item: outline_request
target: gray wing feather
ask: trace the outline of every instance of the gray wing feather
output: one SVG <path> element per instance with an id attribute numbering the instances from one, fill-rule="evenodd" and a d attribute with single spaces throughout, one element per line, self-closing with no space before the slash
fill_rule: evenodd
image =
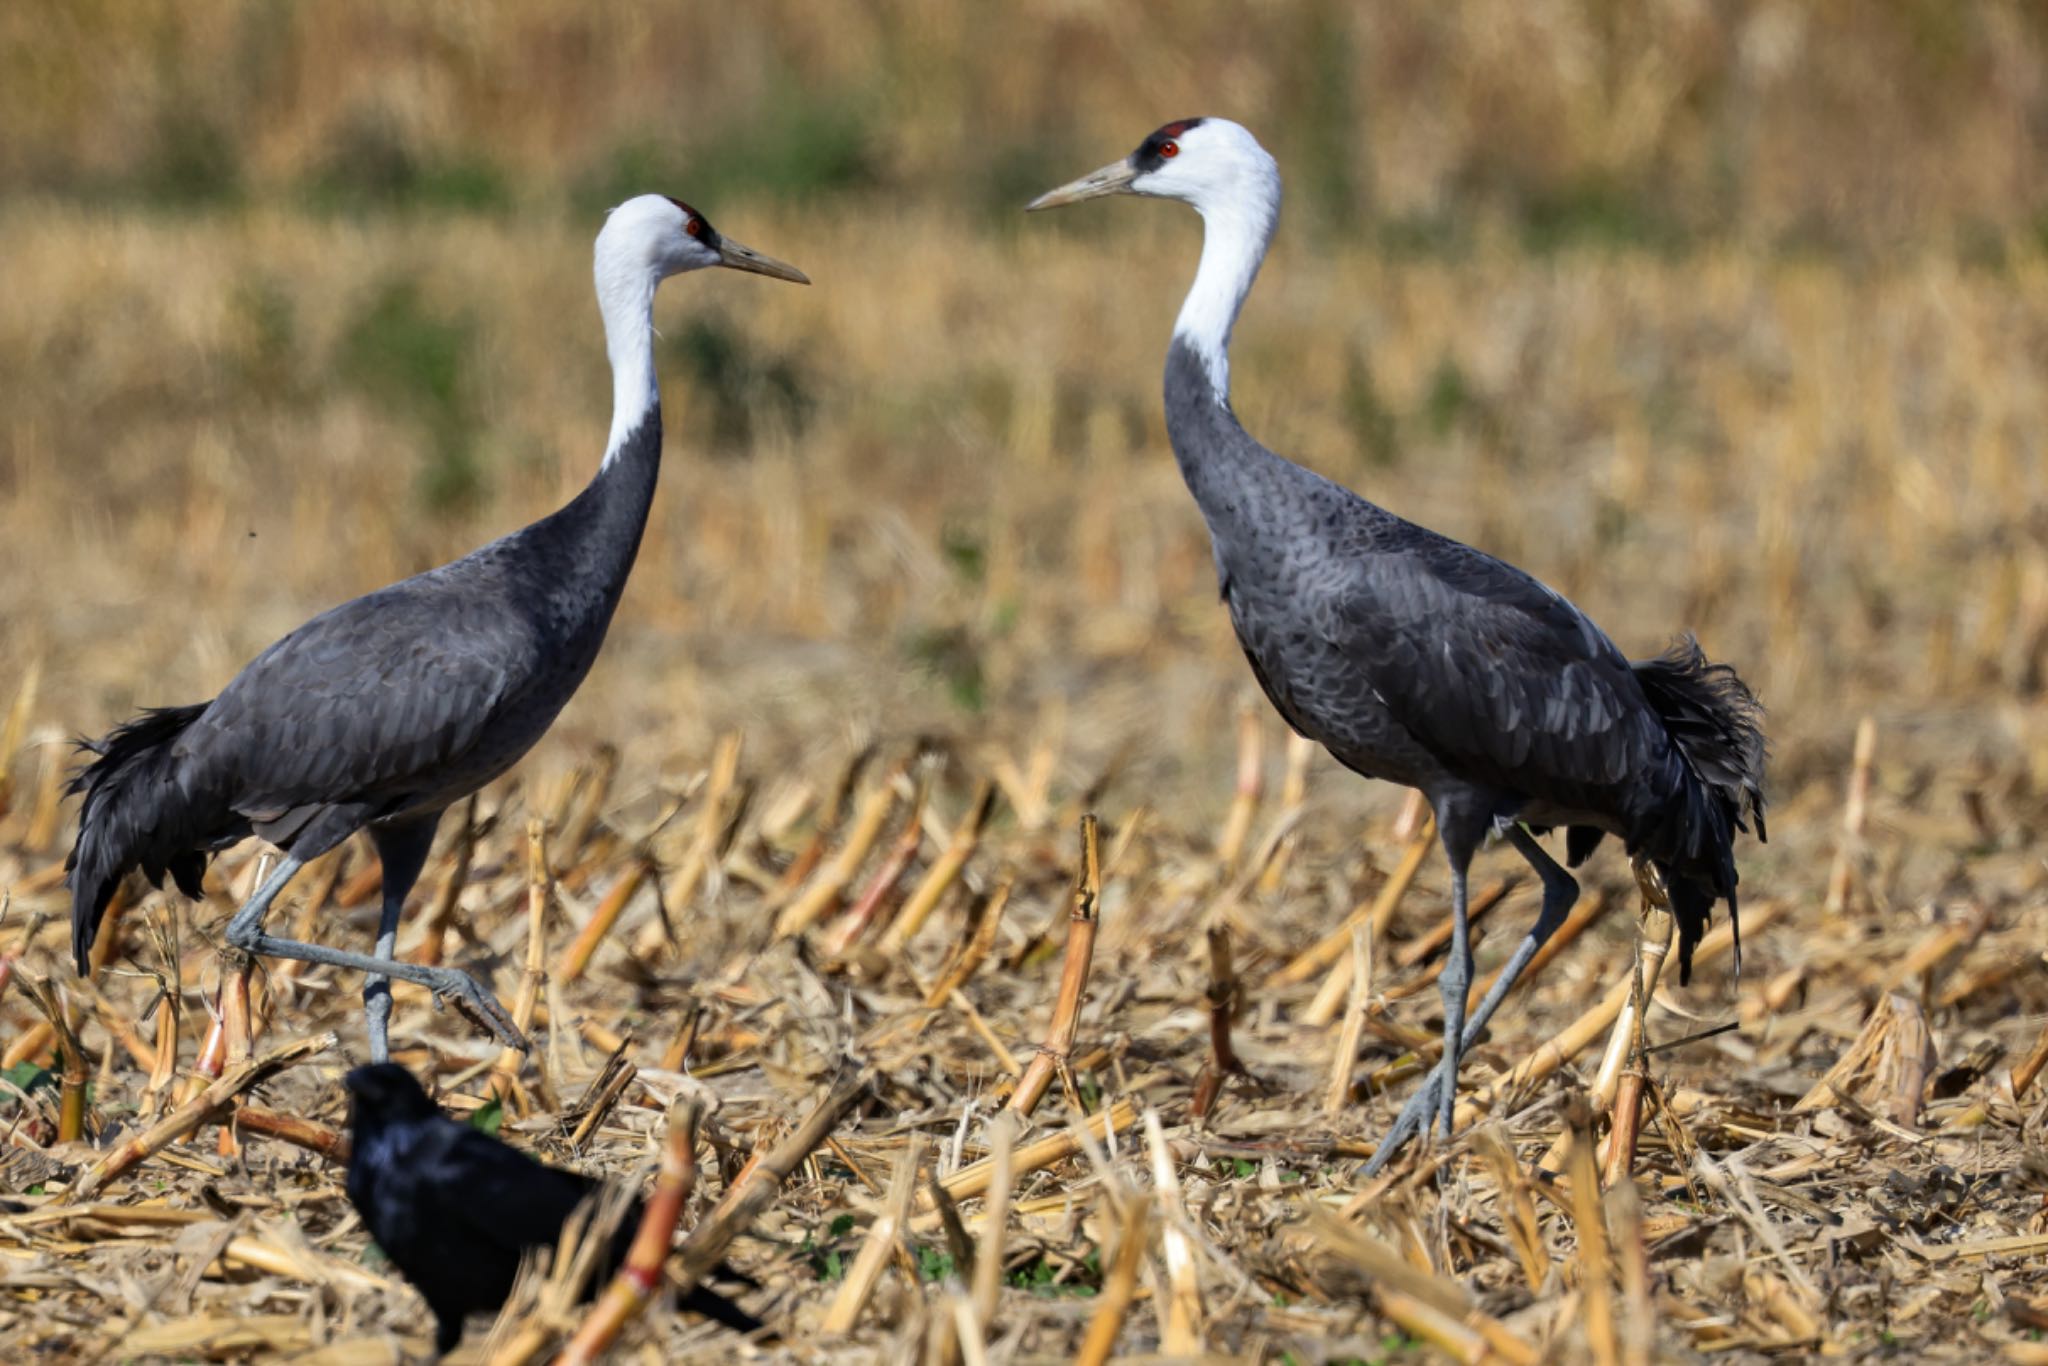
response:
<path id="1" fill-rule="evenodd" d="M 535 645 L 522 618 L 472 596 L 475 589 L 422 576 L 339 605 L 277 641 L 238 675 L 180 741 L 181 757 L 214 771 L 229 768 L 236 810 L 259 821 L 313 804 L 397 802 L 438 783 L 474 748 Z"/>
<path id="2" fill-rule="evenodd" d="M 1399 543 L 1346 556 L 1350 572 L 1340 591 L 1321 596 L 1312 609 L 1317 629 L 1354 665 L 1395 720 L 1446 768 L 1512 791 L 1571 805 L 1655 761 L 1665 746 L 1627 661 L 1600 629 L 1560 595 L 1508 564 L 1417 528 Z"/>

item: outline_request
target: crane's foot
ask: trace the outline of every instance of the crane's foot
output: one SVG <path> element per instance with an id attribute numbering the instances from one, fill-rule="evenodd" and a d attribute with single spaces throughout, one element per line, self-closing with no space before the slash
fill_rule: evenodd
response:
<path id="1" fill-rule="evenodd" d="M 432 993 L 437 1008 L 446 1003 L 485 1032 L 492 1034 L 505 1046 L 524 1052 L 530 1051 L 530 1043 L 498 1000 L 469 974 L 453 968 L 436 968 L 431 970 L 432 979 L 423 983 Z"/>
<path id="2" fill-rule="evenodd" d="M 1455 1083 L 1446 1087 L 1447 1067 L 1441 1060 L 1406 1103 L 1365 1167 L 1365 1175 L 1377 1175 L 1399 1150 L 1424 1131 L 1425 1123 L 1440 1119 L 1444 1139 L 1448 1141 L 1452 1132 L 1452 1117 L 1455 1111 Z"/>
<path id="3" fill-rule="evenodd" d="M 504 1045 L 525 1052 L 531 1047 L 502 1005 L 469 974 L 449 967 L 417 964 L 263 934 L 239 917 L 229 925 L 227 936 L 234 947 L 255 956 L 292 959 L 366 973 L 369 983 L 403 981 L 429 989 L 437 1006 L 449 1004 Z"/>

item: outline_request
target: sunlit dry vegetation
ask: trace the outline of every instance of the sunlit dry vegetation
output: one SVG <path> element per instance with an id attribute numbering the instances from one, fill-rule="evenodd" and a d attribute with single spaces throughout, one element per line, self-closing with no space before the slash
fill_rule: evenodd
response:
<path id="1" fill-rule="evenodd" d="M 626 1332 L 651 1354 L 988 1360 L 1209 1350 L 1246 1360 L 1613 1359 L 1815 1351 L 2048 1361 L 2042 1154 L 2048 781 L 2048 34 L 2027 6 L 1515 3 L 1409 6 L 756 5 L 645 11 L 518 2 L 486 6 L 18 5 L 0 9 L 0 544 L 0 794 L 0 1060 L 8 1086 L 0 1187 L 31 1210 L 0 1217 L 0 1333 L 53 1359 L 243 1358 L 330 1346 L 334 1362 L 425 1351 L 418 1303 L 366 1246 L 329 1160 L 361 1021 L 354 977 L 277 965 L 257 981 L 255 1056 L 314 1037 L 306 1058 L 135 1167 L 92 1170 L 240 1061 L 211 1050 L 219 926 L 259 871 L 254 844 L 217 861 L 204 905 L 134 887 L 95 987 L 74 978 L 64 954 L 68 744 L 148 704 L 198 700 L 312 611 L 453 556 L 558 504 L 595 468 L 611 394 L 587 266 L 602 207 L 653 188 L 813 275 L 810 291 L 698 275 L 670 284 L 657 311 L 670 436 L 654 518 L 604 657 L 549 739 L 444 833 L 399 943 L 519 991 L 532 940 L 528 823 L 544 841 L 536 1054 L 518 1067 L 402 986 L 392 1031 L 399 1058 L 555 1161 L 643 1176 L 688 1071 L 715 1093 L 690 1228 L 734 1231 L 708 1212 L 842 1080 L 863 1087 L 729 1251 L 785 1341 L 751 1347 L 659 1310 Z M 1236 340 L 1236 408 L 1267 443 L 1407 515 L 1527 566 L 1643 655 L 1686 628 L 1757 686 L 1774 739 L 1771 844 L 1744 849 L 1745 974 L 1733 983 L 1717 931 L 1690 986 L 1656 990 L 1638 1065 L 1623 1065 L 1640 898 L 1612 849 L 1585 870 L 1589 912 L 1467 1064 L 1469 1140 L 1367 1184 L 1356 1173 L 1436 1038 L 1445 877 L 1402 799 L 1286 742 L 1229 637 L 1202 528 L 1166 447 L 1156 385 L 1167 331 L 1199 240 L 1187 213 L 1130 204 L 1023 222 L 1021 199 L 1124 151 L 1160 119 L 1200 111 L 1240 117 L 1281 157 L 1290 208 Z M 375 860 L 351 845 L 301 875 L 275 917 L 360 946 L 375 920 Z M 1481 977 L 1503 958 L 1537 901 L 1514 861 L 1482 855 Z M 1061 1025 L 1075 1034 L 1006 1163 L 992 1116 Z M 1229 1000 L 1244 1077 L 1213 1077 L 1212 996 Z M 1076 894 L 1088 813 L 1100 818 L 1099 885 Z M 1055 1021 L 1063 970 L 1087 972 L 1079 1016 Z"/>

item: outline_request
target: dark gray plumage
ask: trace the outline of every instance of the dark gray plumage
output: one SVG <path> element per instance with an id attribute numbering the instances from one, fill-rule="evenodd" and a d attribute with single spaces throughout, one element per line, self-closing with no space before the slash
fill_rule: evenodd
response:
<path id="1" fill-rule="evenodd" d="M 166 870 L 194 897 L 209 855 L 253 834 L 278 845 L 286 858 L 228 925 L 228 942 L 245 953 L 303 959 L 365 970 L 373 1061 L 385 1058 L 390 976 L 417 982 L 475 1015 L 509 1044 L 524 1043 L 500 1004 L 464 972 L 392 962 L 398 917 L 445 808 L 506 771 L 545 733 L 594 663 L 634 560 L 656 485 L 663 430 L 650 343 L 654 289 L 668 275 L 717 264 L 800 281 L 802 273 L 720 237 L 694 209 L 660 196 L 642 196 L 616 209 L 598 239 L 596 277 L 615 377 L 614 431 L 603 465 L 587 487 L 559 511 L 462 558 L 324 612 L 263 651 L 211 703 L 149 711 L 87 747 L 99 756 L 78 773 L 71 790 L 83 794 L 78 837 L 70 858 L 74 955 L 82 974 L 114 889 L 136 867 L 159 885 Z M 368 830 L 383 862 L 384 908 L 375 957 L 262 934 L 262 915 L 293 872 L 359 830 Z"/>
<path id="2" fill-rule="evenodd" d="M 1418 788 L 1432 805 L 1453 877 L 1453 940 L 1443 976 L 1445 1055 L 1373 1158 L 1380 1165 L 1433 1113 L 1450 1133 L 1457 1062 L 1577 896 L 1577 883 L 1530 836 L 1563 825 L 1574 866 L 1608 833 L 1662 874 L 1680 930 L 1681 981 L 1716 900 L 1737 916 L 1733 837 L 1753 817 L 1762 836 L 1764 746 L 1759 705 L 1730 668 L 1709 664 L 1689 637 L 1659 658 L 1632 664 L 1576 606 L 1517 568 L 1412 523 L 1269 451 L 1245 432 L 1228 403 L 1228 336 L 1269 241 L 1280 201 L 1277 168 L 1247 131 L 1228 121 L 1197 118 L 1163 126 L 1126 159 L 1040 198 L 1033 209 L 1119 192 L 1179 198 L 1197 207 L 1207 224 L 1202 262 L 1167 353 L 1164 408 L 1175 455 L 1212 538 L 1221 591 L 1239 641 L 1263 690 L 1290 725 L 1358 773 Z M 1496 830 L 1537 870 L 1545 890 L 1539 918 L 1465 1028 L 1470 969 L 1465 875 L 1478 844 Z"/>

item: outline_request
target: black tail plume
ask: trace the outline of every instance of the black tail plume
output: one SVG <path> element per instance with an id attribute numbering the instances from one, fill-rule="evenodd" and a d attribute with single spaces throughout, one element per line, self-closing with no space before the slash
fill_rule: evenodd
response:
<path id="1" fill-rule="evenodd" d="M 1768 755 L 1761 704 L 1731 666 L 1709 662 L 1695 639 L 1687 634 L 1656 658 L 1632 663 L 1636 677 L 1681 754 L 1691 778 L 1698 782 L 1678 829 L 1666 829 L 1650 851 L 1662 872 L 1680 932 L 1680 981 L 1689 982 L 1692 951 L 1705 930 L 1714 901 L 1726 899 L 1734 938 L 1734 973 L 1740 975 L 1739 917 L 1733 847 L 1734 832 L 1753 828 L 1760 840 L 1767 839 L 1763 785 Z"/>
<path id="2" fill-rule="evenodd" d="M 1748 830 L 1752 819 L 1758 839 L 1766 841 L 1763 784 L 1769 748 L 1762 727 L 1763 707 L 1730 665 L 1709 663 L 1695 638 L 1686 634 L 1657 658 L 1632 663 L 1636 677 L 1695 774 L 1720 802 L 1737 828 Z"/>
<path id="3" fill-rule="evenodd" d="M 1708 927 L 1714 902 L 1725 897 L 1728 904 L 1733 941 L 1733 974 L 1739 980 L 1741 969 L 1741 954 L 1738 900 L 1731 867 L 1729 883 L 1723 888 L 1706 878 L 1679 870 L 1659 861 L 1656 866 L 1663 879 L 1670 909 L 1678 925 L 1680 985 L 1689 985 L 1693 952 Z"/>
<path id="4" fill-rule="evenodd" d="M 185 895 L 198 898 L 207 856 L 189 801 L 170 763 L 170 746 L 205 709 L 207 703 L 189 706 L 148 709 L 98 741 L 80 741 L 80 748 L 97 756 L 76 770 L 67 792 L 83 795 L 78 836 L 66 864 L 73 896 L 72 935 L 76 968 L 82 975 L 90 971 L 90 952 L 109 903 L 122 878 L 137 866 L 159 887 L 167 870 Z"/>

